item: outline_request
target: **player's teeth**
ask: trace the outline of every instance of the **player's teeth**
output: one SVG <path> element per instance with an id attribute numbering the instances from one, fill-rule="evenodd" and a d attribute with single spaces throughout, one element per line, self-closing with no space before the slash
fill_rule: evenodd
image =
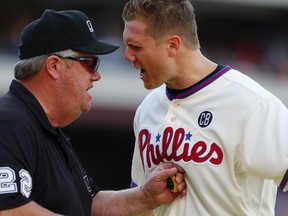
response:
<path id="1" fill-rule="evenodd" d="M 141 78 L 142 78 L 144 74 L 141 70 L 140 77 Z"/>

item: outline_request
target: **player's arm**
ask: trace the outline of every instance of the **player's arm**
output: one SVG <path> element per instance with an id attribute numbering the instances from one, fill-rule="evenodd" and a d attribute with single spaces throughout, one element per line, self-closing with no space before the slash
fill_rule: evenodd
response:
<path id="1" fill-rule="evenodd" d="M 26 204 L 16 208 L 5 210 L 0 210 L 0 216 L 12 216 L 10 215 L 17 216 L 37 216 L 41 215 L 50 216 L 60 216 L 62 215 L 58 214 L 52 212 L 45 208 L 44 208 L 33 201 L 30 201 L 30 202 Z"/>
<path id="2" fill-rule="evenodd" d="M 186 186 L 184 180 L 184 170 L 180 167 L 171 163 L 164 163 L 160 165 L 149 175 L 147 180 L 143 186 L 134 188 L 127 189 L 119 191 L 101 191 L 97 193 L 93 199 L 92 210 L 92 216 L 102 216 L 107 215 L 124 216 L 133 216 L 139 214 L 147 213 L 159 206 L 165 204 L 172 202 L 177 196 L 184 196 L 186 193 Z M 167 185 L 167 178 L 176 175 L 177 188 L 178 192 L 171 192 Z"/>

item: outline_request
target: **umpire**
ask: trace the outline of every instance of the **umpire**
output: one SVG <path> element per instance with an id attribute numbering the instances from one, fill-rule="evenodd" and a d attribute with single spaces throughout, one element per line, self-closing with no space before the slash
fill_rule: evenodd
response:
<path id="1" fill-rule="evenodd" d="M 133 215 L 144 212 L 157 206 L 172 201 L 179 195 L 185 195 L 185 184 L 183 180 L 183 169 L 169 163 L 165 164 L 150 176 L 142 188 L 130 189 L 119 191 L 100 191 L 84 168 L 81 164 L 68 139 L 60 130 L 79 117 L 82 113 L 90 110 L 92 97 L 88 92 L 93 86 L 94 81 L 99 81 L 101 77 L 98 71 L 100 60 L 98 55 L 108 54 L 117 50 L 118 46 L 99 40 L 95 33 L 91 22 L 85 14 L 79 11 L 73 10 L 58 11 L 47 9 L 42 16 L 25 27 L 21 34 L 21 43 L 19 47 L 19 55 L 20 61 L 16 63 L 14 71 L 15 80 L 12 81 L 8 92 L 0 98 L 0 215 L 28 216 L 51 215 L 85 216 L 96 215 Z M 179 184 L 178 189 L 180 193 L 171 193 L 167 188 L 166 178 L 177 175 Z"/>

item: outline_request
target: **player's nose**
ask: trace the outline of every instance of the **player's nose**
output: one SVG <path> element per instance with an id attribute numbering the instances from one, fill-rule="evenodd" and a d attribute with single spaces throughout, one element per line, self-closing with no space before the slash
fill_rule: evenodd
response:
<path id="1" fill-rule="evenodd" d="M 132 50 L 128 48 L 130 47 L 126 47 L 125 54 L 125 60 L 132 62 L 133 62 L 137 59 L 136 58 L 132 51 L 130 51 Z"/>

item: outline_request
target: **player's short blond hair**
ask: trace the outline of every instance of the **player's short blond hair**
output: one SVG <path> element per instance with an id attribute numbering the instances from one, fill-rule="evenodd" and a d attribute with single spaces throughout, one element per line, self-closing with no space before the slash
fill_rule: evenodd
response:
<path id="1" fill-rule="evenodd" d="M 142 20 L 147 23 L 146 33 L 151 36 L 157 41 L 168 35 L 172 35 L 174 34 L 180 36 L 184 43 L 187 48 L 196 49 L 200 48 L 200 45 L 197 32 L 197 25 L 195 17 L 194 8 L 192 4 L 189 0 L 129 0 L 125 5 L 122 13 L 122 17 L 124 21 L 129 21 L 137 19 Z"/>

